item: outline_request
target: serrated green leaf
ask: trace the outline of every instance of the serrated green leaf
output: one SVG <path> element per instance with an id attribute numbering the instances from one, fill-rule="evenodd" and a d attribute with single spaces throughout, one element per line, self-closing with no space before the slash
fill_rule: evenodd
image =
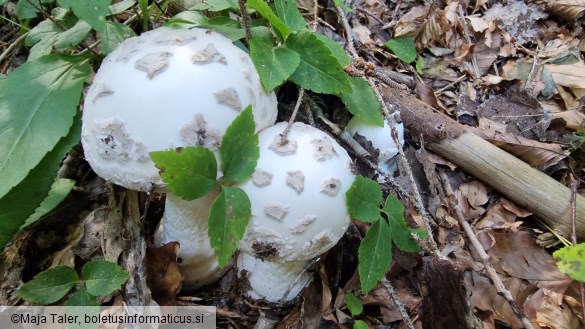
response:
<path id="1" fill-rule="evenodd" d="M 358 250 L 358 268 L 360 279 L 362 292 L 366 294 L 377 285 L 389 269 L 392 257 L 392 237 L 390 228 L 384 219 L 376 222 L 372 225 L 363 239 Z"/>
<path id="2" fill-rule="evenodd" d="M 355 320 L 354 322 L 353 329 L 369 329 L 369 327 L 367 323 L 362 320 Z"/>
<path id="3" fill-rule="evenodd" d="M 111 22 L 107 21 L 103 33 L 99 33 L 101 40 L 102 48 L 102 52 L 106 55 L 113 51 L 121 42 L 127 38 L 131 37 L 135 35 L 134 31 L 129 27 L 124 24 L 117 22 Z"/>
<path id="4" fill-rule="evenodd" d="M 47 55 L 26 63 L 14 70 L 3 83 L 3 87 L 0 91 L 0 154 L 2 154 L 0 161 L 0 197 L 4 196 L 12 188 L 24 179 L 31 169 L 35 167 L 48 152 L 52 150 L 62 137 L 68 133 L 79 105 L 83 84 L 91 72 L 86 56 L 79 56 L 73 57 L 53 55 Z"/>
<path id="5" fill-rule="evenodd" d="M 203 0 L 192 7 L 188 10 L 207 10 L 211 12 L 217 12 L 229 9 L 237 10 L 239 8 L 238 4 L 236 0 Z"/>
<path id="6" fill-rule="evenodd" d="M 16 296 L 24 299 L 30 302 L 47 305 L 56 302 L 65 296 L 79 281 L 78 275 L 74 269 L 68 266 L 63 265 L 48 269 L 38 274 L 30 281 L 26 283 L 13 293 Z"/>
<path id="7" fill-rule="evenodd" d="M 95 296 L 91 295 L 85 288 L 81 288 L 71 295 L 71 296 L 67 301 L 65 305 L 68 306 L 99 306 Z M 75 312 L 75 308 L 68 310 L 69 311 Z M 99 308 L 97 308 L 97 313 L 99 313 Z M 85 307 L 84 312 L 85 314 Z"/>
<path id="8" fill-rule="evenodd" d="M 251 106 L 248 106 L 245 110 L 240 113 L 227 129 L 222 139 L 222 143 L 220 149 L 220 155 L 223 175 L 222 180 L 234 183 L 240 183 L 249 178 L 254 172 L 259 156 L 259 143 L 258 136 L 255 132 L 255 123 Z"/>
<path id="9" fill-rule="evenodd" d="M 387 41 L 384 46 L 391 51 L 402 61 L 406 63 L 411 63 L 416 60 L 417 54 L 415 45 L 413 39 L 409 37 L 403 36 L 401 37 L 395 38 Z"/>
<path id="10" fill-rule="evenodd" d="M 400 221 L 404 222 L 404 214 L 405 208 L 401 202 L 395 196 L 389 195 L 387 198 L 382 211 L 386 213 L 389 219 L 392 219 L 396 221 Z"/>
<path id="11" fill-rule="evenodd" d="M 25 221 L 29 216 L 33 214 L 38 206 L 46 197 L 48 192 L 53 184 L 55 175 L 65 154 L 80 140 L 81 122 L 81 114 L 79 111 L 73 121 L 73 126 L 66 137 L 62 138 L 57 144 L 27 176 L 24 180 L 8 192 L 4 197 L 0 198 L 0 249 L 10 240 L 12 236 Z"/>
<path id="12" fill-rule="evenodd" d="M 274 7 L 277 15 L 288 27 L 294 31 L 308 28 L 306 22 L 304 18 L 301 14 L 298 8 L 297 4 L 295 0 L 274 0 Z"/>
<path id="13" fill-rule="evenodd" d="M 381 109 L 379 101 L 367 81 L 360 77 L 349 77 L 349 81 L 351 88 L 351 93 L 344 93 L 340 94 L 340 97 L 346 106 L 349 112 L 361 119 L 363 121 L 367 123 L 381 127 L 384 127 L 384 119 L 381 113 Z"/>
<path id="14" fill-rule="evenodd" d="M 287 37 L 292 31 L 272 10 L 264 0 L 248 0 L 247 5 L 258 12 L 261 16 L 268 20 L 271 25 L 286 39 Z"/>
<path id="15" fill-rule="evenodd" d="M 91 30 L 91 26 L 83 20 L 79 20 L 74 26 L 67 30 L 59 33 L 55 41 L 54 47 L 58 50 L 77 46 L 81 42 L 85 39 Z"/>
<path id="16" fill-rule="evenodd" d="M 175 150 L 150 152 L 150 156 L 155 165 L 160 171 L 160 175 L 163 181 L 167 184 L 167 188 L 175 195 L 185 200 L 193 200 L 202 197 L 211 191 L 216 186 L 217 168 L 217 162 L 213 152 L 204 147 L 186 147 Z"/>
<path id="17" fill-rule="evenodd" d="M 280 46 L 274 47 L 261 39 L 253 37 L 250 41 L 250 55 L 253 62 L 260 77 L 262 84 L 267 91 L 271 91 L 285 81 L 296 69 L 300 62 L 300 56 L 293 50 Z"/>
<path id="18" fill-rule="evenodd" d="M 422 239 L 426 239 L 428 235 L 425 229 L 419 228 L 410 228 L 407 224 L 404 215 L 405 208 L 399 200 L 395 197 L 391 195 L 387 197 L 383 210 L 383 212 L 387 215 L 392 234 L 392 240 L 401 251 L 406 252 L 420 252 L 421 249 L 417 242 L 412 237 L 413 233 L 417 235 Z"/>
<path id="19" fill-rule="evenodd" d="M 423 73 L 424 65 L 424 61 L 422 57 L 421 56 L 417 56 L 416 65 L 415 63 L 415 68 L 418 74 L 422 75 L 424 72 Z"/>
<path id="20" fill-rule="evenodd" d="M 245 192 L 237 187 L 222 186 L 220 195 L 211 206 L 208 223 L 208 231 L 210 239 L 210 243 L 213 248 L 220 267 L 227 265 L 235 250 L 237 250 L 238 244 L 245 232 L 251 213 L 251 204 L 249 199 Z"/>
<path id="21" fill-rule="evenodd" d="M 28 61 L 32 61 L 44 55 L 50 54 L 53 46 L 62 30 L 54 23 L 47 19 L 30 30 L 25 40 L 25 45 L 32 46 L 29 53 Z"/>
<path id="22" fill-rule="evenodd" d="M 25 222 L 20 228 L 21 229 L 28 226 L 33 223 L 39 220 L 43 216 L 48 213 L 61 203 L 70 192 L 74 186 L 76 182 L 75 180 L 69 179 L 60 178 L 56 179 L 48 193 L 47 197 L 43 200 L 39 206 L 35 211 Z"/>
<path id="23" fill-rule="evenodd" d="M 105 18 L 110 12 L 109 6 L 110 6 L 112 0 L 94 0 L 90 1 L 68 0 L 58 0 L 59 5 L 65 8 L 71 8 L 75 15 L 89 23 L 96 31 L 103 32 L 105 28 L 106 22 Z"/>
<path id="24" fill-rule="evenodd" d="M 342 46 L 328 37 L 322 34 L 316 33 L 315 36 L 325 44 L 330 50 L 332 55 L 336 58 L 340 65 L 345 66 L 351 64 L 351 57 L 348 56 Z"/>
<path id="25" fill-rule="evenodd" d="M 284 45 L 288 48 L 297 52 L 300 56 L 300 62 L 294 73 L 290 76 L 289 80 L 304 88 L 318 93 L 337 94 L 351 92 L 348 77 L 343 68 L 335 58 L 329 49 L 314 33 L 307 31 L 298 31 L 289 36 Z"/>
<path id="26" fill-rule="evenodd" d="M 553 257 L 555 261 L 557 266 L 561 272 L 573 279 L 581 282 L 585 282 L 585 243 L 581 243 L 573 246 L 567 246 L 562 248 L 558 250 L 553 253 Z"/>
<path id="27" fill-rule="evenodd" d="M 373 222 L 381 220 L 380 208 L 383 196 L 378 183 L 362 176 L 357 176 L 349 190 L 346 193 L 346 201 L 351 217 L 366 222 Z"/>
<path id="28" fill-rule="evenodd" d="M 353 317 L 360 315 L 363 311 L 363 305 L 360 300 L 360 299 L 356 297 L 353 293 L 347 293 L 345 296 L 345 302 L 348 308 L 348 309 Z"/>
<path id="29" fill-rule="evenodd" d="M 86 289 L 91 295 L 98 296 L 105 296 L 110 294 L 116 290 L 129 279 L 129 274 L 122 268 L 116 264 L 105 260 L 92 260 L 84 265 L 81 271 L 81 277 L 85 282 Z"/>
<path id="30" fill-rule="evenodd" d="M 228 38 L 232 41 L 241 39 L 245 37 L 245 31 L 241 28 L 241 24 L 237 21 L 224 16 L 212 17 L 214 18 L 209 19 L 199 26 L 206 28 L 212 29 L 220 33 Z"/>

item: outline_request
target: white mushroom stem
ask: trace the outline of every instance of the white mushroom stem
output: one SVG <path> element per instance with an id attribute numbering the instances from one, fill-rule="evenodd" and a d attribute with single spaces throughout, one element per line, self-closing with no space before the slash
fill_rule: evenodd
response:
<path id="1" fill-rule="evenodd" d="M 192 201 L 186 201 L 169 193 L 166 195 L 165 211 L 163 217 L 163 230 L 162 243 L 166 243 L 174 241 L 179 241 L 180 245 L 179 256 L 181 260 L 180 266 L 184 276 L 183 283 L 183 287 L 194 289 L 212 283 L 221 277 L 227 267 L 220 268 L 209 241 L 207 221 L 211 205 L 215 199 L 219 194 L 219 190 L 215 190 L 203 197 Z"/>
<path id="2" fill-rule="evenodd" d="M 312 274 L 306 270 L 311 262 L 306 260 L 283 262 L 274 262 L 260 259 L 244 253 L 239 253 L 237 264 L 240 277 L 248 280 L 251 289 L 247 293 L 249 297 L 259 300 L 264 299 L 272 303 L 289 301 L 298 296 L 302 289 L 312 281 Z"/>

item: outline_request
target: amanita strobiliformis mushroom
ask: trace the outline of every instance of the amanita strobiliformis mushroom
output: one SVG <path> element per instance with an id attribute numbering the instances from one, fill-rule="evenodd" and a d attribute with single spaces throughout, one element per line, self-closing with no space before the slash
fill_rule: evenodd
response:
<path id="1" fill-rule="evenodd" d="M 260 155 L 255 173 L 250 180 L 239 186 L 248 194 L 252 207 L 252 215 L 246 232 L 240 244 L 241 253 L 238 260 L 239 271 L 246 270 L 251 289 L 247 294 L 251 297 L 258 299 L 264 298 L 271 302 L 293 299 L 312 278 L 304 269 L 309 261 L 333 247 L 344 234 L 350 222 L 345 196 L 355 177 L 352 171 L 352 162 L 346 151 L 332 138 L 322 131 L 302 123 L 294 123 L 285 139 L 285 143 L 281 143 L 281 134 L 285 129 L 287 123 L 279 123 L 259 133 Z"/>
<path id="2" fill-rule="evenodd" d="M 214 151 L 218 150 L 224 131 L 245 106 L 252 105 L 257 132 L 275 123 L 277 110 L 275 93 L 265 93 L 249 56 L 221 34 L 206 29 L 177 30 L 163 27 L 126 40 L 105 58 L 86 96 L 83 111 L 82 141 L 86 158 L 96 173 L 107 180 L 133 190 L 148 191 L 154 188 L 164 191 L 164 185 L 156 168 L 149 157 L 149 152 L 188 146 L 204 145 Z M 181 246 L 179 256 L 183 259 L 184 287 L 195 287 L 212 282 L 220 273 L 207 234 L 207 214 L 210 203 L 205 200 L 185 201 L 168 194 L 164 222 L 162 242 L 178 241 Z"/>

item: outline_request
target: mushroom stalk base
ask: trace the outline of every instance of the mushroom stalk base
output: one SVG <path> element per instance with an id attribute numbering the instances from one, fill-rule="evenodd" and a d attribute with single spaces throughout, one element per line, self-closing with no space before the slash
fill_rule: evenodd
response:
<path id="1" fill-rule="evenodd" d="M 214 282 L 222 276 L 227 268 L 221 269 L 219 266 L 209 240 L 207 220 L 212 202 L 219 194 L 219 190 L 214 190 L 207 195 L 201 198 L 191 201 L 186 201 L 178 197 L 168 193 L 166 197 L 165 210 L 163 217 L 163 227 L 162 242 L 163 244 L 175 241 L 179 242 L 180 246 L 179 257 L 183 260 L 179 265 L 183 274 L 183 288 L 191 289 L 195 289 Z"/>
<path id="2" fill-rule="evenodd" d="M 298 261 L 282 262 L 284 263 L 262 260 L 244 253 L 240 253 L 237 260 L 238 276 L 247 278 L 251 289 L 246 293 L 250 298 L 257 299 L 264 299 L 269 302 L 277 303 L 278 302 L 289 301 L 298 296 L 302 289 L 310 283 L 312 279 L 312 274 L 305 269 L 310 263 L 304 260 Z"/>

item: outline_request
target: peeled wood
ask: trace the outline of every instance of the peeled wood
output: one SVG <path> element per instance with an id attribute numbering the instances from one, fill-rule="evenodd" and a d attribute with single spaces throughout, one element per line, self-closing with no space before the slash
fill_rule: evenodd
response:
<path id="1" fill-rule="evenodd" d="M 388 102 L 393 104 L 400 109 L 405 128 L 409 130 L 410 135 L 416 140 L 423 141 L 425 147 L 447 159 L 481 180 L 521 206 L 532 212 L 554 230 L 564 236 L 569 237 L 571 233 L 571 193 L 570 189 L 545 174 L 467 130 L 460 124 L 443 114 L 437 112 L 414 97 L 397 90 L 385 90 Z M 585 239 L 585 198 L 577 194 L 576 208 L 577 228 L 577 236 Z"/>

